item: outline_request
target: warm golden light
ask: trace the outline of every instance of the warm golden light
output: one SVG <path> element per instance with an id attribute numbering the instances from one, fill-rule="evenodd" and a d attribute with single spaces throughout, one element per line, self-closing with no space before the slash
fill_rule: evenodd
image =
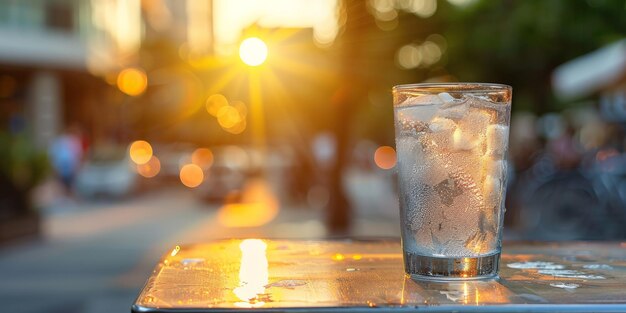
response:
<path id="1" fill-rule="evenodd" d="M 209 114 L 210 114 L 216 117 L 218 112 L 221 108 L 229 105 L 228 101 L 225 96 L 224 96 L 220 94 L 214 94 L 210 96 L 209 96 L 206 102 L 206 108 Z"/>
<path id="2" fill-rule="evenodd" d="M 204 170 L 205 170 L 209 169 L 212 165 L 214 160 L 214 158 L 213 154 L 211 150 L 207 148 L 198 148 L 193 152 L 191 157 L 192 163 L 197 165 Z"/>
<path id="3" fill-rule="evenodd" d="M 176 245 L 174 249 L 171 251 L 170 256 L 174 257 L 180 250 L 181 249 L 179 245 Z"/>
<path id="4" fill-rule="evenodd" d="M 469 296 L 468 287 L 467 283 L 463 283 L 463 300 L 465 304 L 467 304 Z"/>
<path id="5" fill-rule="evenodd" d="M 137 172 L 142 176 L 147 178 L 151 178 L 156 176 L 160 171 L 161 167 L 159 159 L 155 156 L 153 155 L 147 163 L 137 165 Z"/>
<path id="6" fill-rule="evenodd" d="M 274 219 L 278 213 L 279 209 L 279 204 L 278 200 L 265 180 L 255 179 L 246 184 L 242 193 L 242 198 L 240 203 L 226 204 L 219 209 L 217 217 L 219 222 L 226 227 L 257 227 L 268 223 Z"/>
<path id="7" fill-rule="evenodd" d="M 143 93 L 146 88 L 148 83 L 146 73 L 142 69 L 136 68 L 127 68 L 122 71 L 118 74 L 117 81 L 117 85 L 120 90 L 121 91 L 131 96 L 137 96 Z"/>
<path id="8" fill-rule="evenodd" d="M 332 256 L 332 259 L 336 261 L 341 261 L 345 259 L 345 256 L 344 255 L 340 253 L 336 253 L 336 254 Z"/>
<path id="9" fill-rule="evenodd" d="M 130 157 L 133 162 L 139 165 L 149 162 L 153 155 L 153 151 L 151 145 L 146 141 L 142 140 L 138 140 L 133 142 L 130 146 L 129 151 Z"/>
<path id="10" fill-rule="evenodd" d="M 197 187 L 203 182 L 204 178 L 204 174 L 202 170 L 198 165 L 194 164 L 186 164 L 181 168 L 180 173 L 180 179 L 183 184 L 188 187 L 193 188 Z"/>
<path id="11" fill-rule="evenodd" d="M 248 115 L 247 114 L 248 111 L 246 106 L 243 102 L 239 101 L 235 101 L 232 103 L 232 107 L 233 107 L 238 111 L 240 116 L 243 118 L 244 118 Z"/>
<path id="12" fill-rule="evenodd" d="M 242 302 L 235 303 L 239 307 L 258 307 L 262 306 L 266 303 L 258 299 L 258 295 L 265 293 L 265 286 L 269 283 L 268 262 L 266 252 L 267 244 L 261 240 L 257 239 L 246 239 L 241 242 L 240 247 L 242 254 L 239 275 L 239 286 L 232 291 Z"/>
<path id="13" fill-rule="evenodd" d="M 225 128 L 225 129 L 233 127 L 239 123 L 240 123 L 242 119 L 238 111 L 234 107 L 230 106 L 221 107 L 217 113 L 218 124 L 219 123 L 221 127 Z"/>
<path id="14" fill-rule="evenodd" d="M 239 134 L 243 132 L 246 128 L 247 124 L 245 119 L 243 119 L 233 126 L 229 128 L 225 128 L 226 131 L 233 134 Z"/>
<path id="15" fill-rule="evenodd" d="M 384 169 L 389 169 L 393 168 L 396 164 L 396 153 L 393 147 L 387 146 L 382 146 L 377 148 L 374 155 L 374 159 L 375 163 L 379 168 Z"/>
<path id="16" fill-rule="evenodd" d="M 255 37 L 251 37 L 244 40 L 241 44 L 239 49 L 239 53 L 240 57 L 244 63 L 250 66 L 258 66 L 262 64 L 266 59 L 268 55 L 268 49 L 266 44 L 260 39 Z"/>
<path id="17" fill-rule="evenodd" d="M 313 1 L 307 0 L 267 0 L 259 1 L 237 0 L 213 0 L 213 5 L 214 46 L 217 53 L 223 55 L 229 55 L 234 49 L 242 33 L 251 25 L 255 24 L 264 29 L 300 29 L 313 28 L 313 36 L 317 43 L 327 45 L 332 43 L 338 33 L 341 24 L 338 7 L 339 0 L 317 0 Z"/>

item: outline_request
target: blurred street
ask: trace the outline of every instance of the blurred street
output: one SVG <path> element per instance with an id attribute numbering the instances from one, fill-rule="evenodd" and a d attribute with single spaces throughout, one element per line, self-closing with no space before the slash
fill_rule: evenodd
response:
<path id="1" fill-rule="evenodd" d="M 296 207 L 281 207 L 281 211 L 273 221 L 260 227 L 240 228 L 229 228 L 220 224 L 216 216 L 221 205 L 204 203 L 189 190 L 174 186 L 168 186 L 151 190 L 138 196 L 110 203 L 73 200 L 59 201 L 46 208 L 42 223 L 43 227 L 41 239 L 22 242 L 0 248 L 0 297 L 4 312 L 83 312 L 88 313 L 111 312 L 127 312 L 131 304 L 160 256 L 178 244 L 207 241 L 211 239 L 236 237 L 293 238 L 319 238 L 325 236 L 326 231 L 322 223 L 321 211 L 306 210 Z M 385 218 L 380 215 L 374 219 L 359 218 L 354 228 L 356 236 L 398 236 L 399 222 L 392 217 Z"/>
<path id="2" fill-rule="evenodd" d="M 422 231 L 433 244 L 432 228 L 442 229 L 442 220 L 421 228 L 425 214 L 408 214 L 414 207 L 439 209 L 472 194 L 474 219 L 464 214 L 471 208 L 459 204 L 450 241 L 479 249 L 488 246 L 474 243 L 477 236 L 455 232 L 468 221 L 482 229 L 503 229 L 505 241 L 626 240 L 626 22 L 624 1 L 368 0 L 48 0 L 0 0 L 0 282 L 1 312 L 127 312 L 159 257 L 177 245 L 223 238 L 279 238 L 400 237 L 399 197 L 402 201 L 404 219 L 412 223 L 410 232 Z M 506 113 L 483 114 L 481 127 L 465 122 L 472 107 L 463 90 L 464 82 L 481 82 L 514 89 L 504 97 L 488 94 Z M 437 140 L 427 140 L 397 157 L 400 106 L 430 108 L 407 119 L 411 140 L 435 132 Z M 446 152 L 490 155 L 478 162 L 439 161 L 450 159 L 445 153 L 417 162 L 432 143 Z M 394 87 L 436 85 L 433 92 L 412 91 L 400 102 Z M 471 172 L 464 197 L 455 176 Z M 506 207 L 503 223 L 492 213 Z M 445 176 L 426 175 L 426 166 Z M 404 174 L 416 179 L 398 182 Z M 434 202 L 421 195 L 427 189 Z"/>

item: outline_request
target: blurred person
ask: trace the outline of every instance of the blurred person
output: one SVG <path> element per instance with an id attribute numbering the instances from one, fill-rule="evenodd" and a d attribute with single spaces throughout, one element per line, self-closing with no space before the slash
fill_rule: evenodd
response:
<path id="1" fill-rule="evenodd" d="M 77 172 L 82 161 L 83 151 L 83 142 L 80 136 L 80 132 L 76 125 L 68 128 L 61 134 L 52 141 L 49 150 L 49 155 L 52 166 L 68 193 L 70 192 Z"/>
<path id="2" fill-rule="evenodd" d="M 531 167 L 534 159 L 541 147 L 539 138 L 535 127 L 537 120 L 536 116 L 530 112 L 518 112 L 520 113 L 513 114 L 511 123 L 510 146 L 509 150 L 510 154 L 510 159 L 516 171 L 519 172 L 524 171 Z"/>
<path id="3" fill-rule="evenodd" d="M 571 127 L 568 126 L 561 135 L 548 141 L 546 147 L 547 151 L 552 157 L 557 167 L 563 170 L 574 169 L 579 166 L 582 158 L 581 149 L 574 137 L 575 130 Z"/>

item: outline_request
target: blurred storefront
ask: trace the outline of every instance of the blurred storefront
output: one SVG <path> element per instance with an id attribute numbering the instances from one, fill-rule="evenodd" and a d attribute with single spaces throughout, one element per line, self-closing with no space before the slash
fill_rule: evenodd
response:
<path id="1" fill-rule="evenodd" d="M 46 156 L 52 152 L 55 141 L 62 141 L 70 134 L 85 152 L 94 141 L 107 136 L 112 129 L 106 125 L 115 123 L 111 108 L 105 105 L 109 96 L 106 81 L 97 75 L 115 70 L 117 66 L 133 61 L 139 48 L 141 31 L 140 1 L 74 1 L 70 0 L 38 1 L 0 1 L 0 120 L 3 126 L 0 130 L 0 136 L 3 142 L 1 172 L 2 178 L 3 202 L 0 207 L 1 239 L 37 232 L 37 214 L 29 197 L 30 190 L 55 168 L 54 155 Z M 80 158 L 83 152 L 75 156 Z"/>

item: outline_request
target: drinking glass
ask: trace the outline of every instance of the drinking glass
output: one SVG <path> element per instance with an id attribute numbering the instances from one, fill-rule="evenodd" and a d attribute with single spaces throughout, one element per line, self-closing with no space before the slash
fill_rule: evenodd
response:
<path id="1" fill-rule="evenodd" d="M 419 279 L 455 280 L 488 278 L 497 276 L 500 255 L 507 169 L 507 152 L 512 88 L 506 85 L 482 83 L 402 84 L 393 88 L 394 112 L 398 170 L 402 241 L 405 272 Z"/>

